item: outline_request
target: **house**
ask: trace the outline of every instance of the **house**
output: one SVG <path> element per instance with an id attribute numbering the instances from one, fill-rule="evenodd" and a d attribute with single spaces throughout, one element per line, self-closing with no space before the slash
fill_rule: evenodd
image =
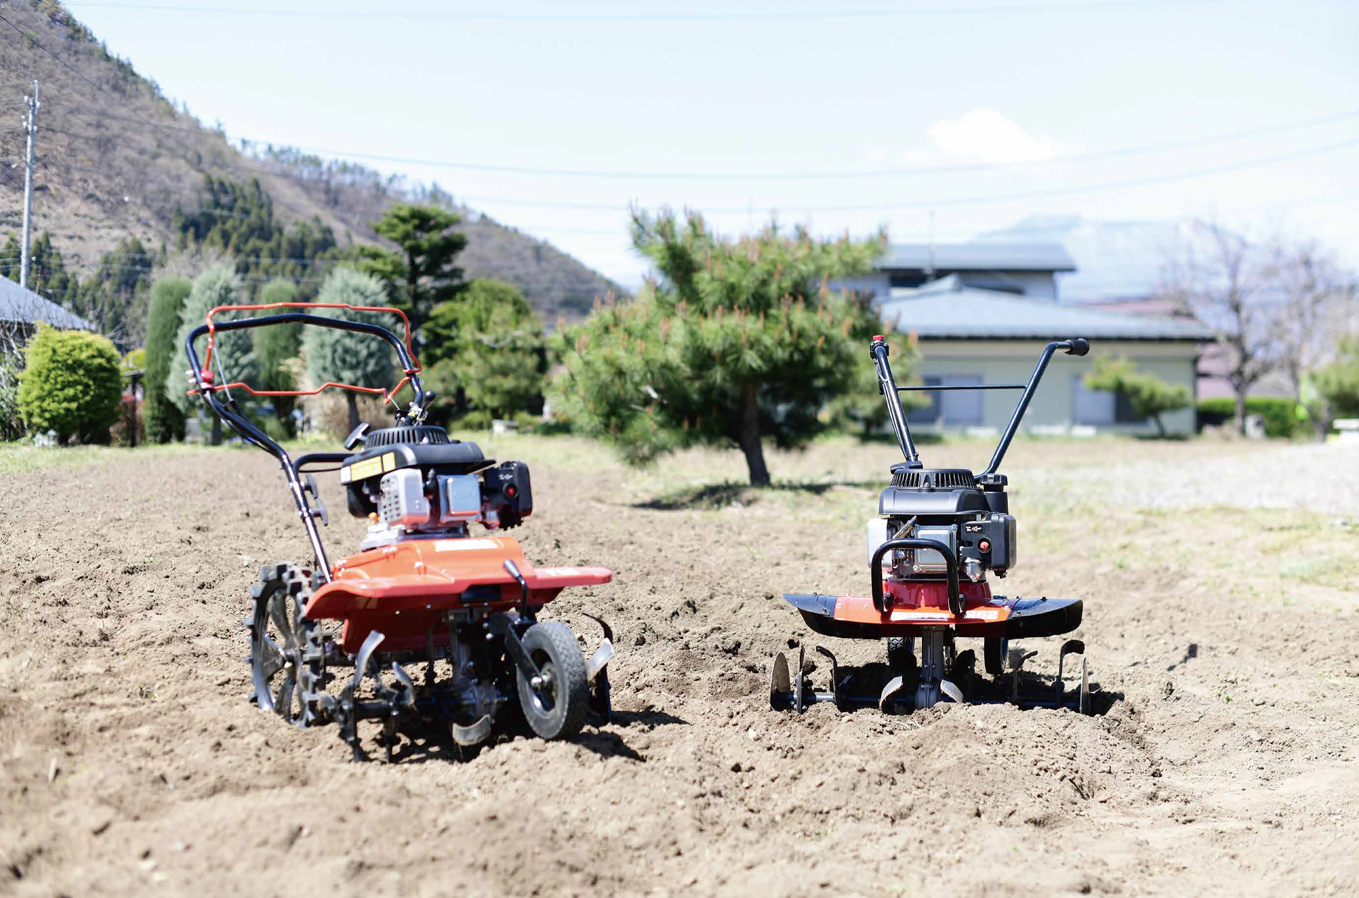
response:
<path id="1" fill-rule="evenodd" d="M 957 272 L 914 288 L 893 287 L 880 305 L 884 320 L 899 332 L 915 334 L 922 359 L 917 374 L 924 385 L 1021 384 L 1028 381 L 1043 345 L 1053 340 L 1080 336 L 1092 342 L 1087 357 L 1055 356 L 1025 415 L 1023 430 L 1042 433 L 1155 432 L 1155 424 L 1137 417 L 1123 396 L 1085 388 L 1083 378 L 1098 357 L 1128 356 L 1138 367 L 1170 383 L 1185 385 L 1195 396 L 1197 361 L 1201 345 L 1213 338 L 1207 329 L 1190 319 L 1143 316 L 1058 304 L 1041 283 L 1034 294 L 968 285 L 965 274 Z M 907 414 L 912 427 L 926 431 L 959 430 L 990 433 L 1003 430 L 1019 397 L 1018 390 L 918 392 L 930 403 Z M 1196 414 L 1192 407 L 1164 415 L 1162 421 L 1169 433 L 1193 434 Z M 1048 256 L 1036 271 L 1053 280 L 1055 257 Z"/>
<path id="2" fill-rule="evenodd" d="M 835 281 L 835 287 L 870 293 L 880 302 L 888 300 L 893 289 L 915 288 L 954 275 L 964 287 L 991 290 L 1055 302 L 1058 298 L 1057 274 L 1076 271 L 1075 264 L 1061 245 L 1054 243 L 960 243 L 956 244 L 891 244 L 878 260 L 873 274 Z"/>
<path id="3" fill-rule="evenodd" d="M 93 325 L 50 301 L 6 278 L 0 276 L 0 327 L 8 331 L 17 331 L 20 338 L 25 340 L 35 330 L 38 322 L 43 322 L 62 330 L 95 330 Z"/>

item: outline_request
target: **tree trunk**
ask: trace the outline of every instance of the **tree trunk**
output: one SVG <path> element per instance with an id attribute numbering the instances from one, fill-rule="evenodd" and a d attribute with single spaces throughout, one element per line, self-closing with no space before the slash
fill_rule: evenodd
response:
<path id="1" fill-rule="evenodd" d="M 765 463 L 760 435 L 758 397 L 756 385 L 748 384 L 743 387 L 743 407 L 739 433 L 738 443 L 746 458 L 750 481 L 753 486 L 767 486 L 770 482 L 770 476 Z"/>
<path id="2" fill-rule="evenodd" d="M 215 446 L 220 446 L 222 442 L 223 431 L 222 430 L 222 420 L 214 413 L 212 416 L 212 421 L 210 439 L 210 445 Z"/>
<path id="3" fill-rule="evenodd" d="M 355 393 L 351 391 L 346 391 L 346 396 L 348 408 L 349 423 L 350 433 L 359 426 L 360 422 L 359 412 L 357 404 L 357 397 Z"/>
<path id="4" fill-rule="evenodd" d="M 1159 412 L 1153 414 L 1152 418 L 1157 429 L 1158 434 L 1158 438 L 1164 439 L 1166 436 L 1166 430 Z"/>
<path id="5" fill-rule="evenodd" d="M 1236 429 L 1239 435 L 1246 436 L 1246 386 L 1237 387 L 1234 383 L 1235 402 L 1234 421 Z"/>

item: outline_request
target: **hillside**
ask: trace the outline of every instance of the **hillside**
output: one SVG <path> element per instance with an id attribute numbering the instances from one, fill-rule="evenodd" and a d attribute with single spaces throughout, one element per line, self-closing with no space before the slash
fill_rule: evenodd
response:
<path id="1" fill-rule="evenodd" d="M 21 229 L 25 136 L 18 123 L 33 80 L 39 81 L 41 103 L 33 206 L 35 235 L 48 230 L 68 269 L 83 277 L 97 271 L 103 256 L 131 236 L 151 250 L 174 243 L 173 221 L 176 209 L 195 210 L 203 197 L 205 174 L 244 184 L 258 178 L 280 223 L 313 222 L 331 230 L 338 245 L 376 241 L 369 225 L 388 203 L 406 199 L 437 202 L 462 214 L 469 245 L 461 260 L 469 276 L 499 277 L 519 287 L 550 326 L 560 315 L 572 320 L 587 313 L 595 297 L 618 287 L 551 245 L 498 223 L 458 204 L 453 194 L 405 182 L 361 166 L 321 159 L 288 149 L 232 146 L 218 129 L 202 125 L 185 106 L 177 109 L 155 81 L 138 74 L 129 61 L 116 57 L 54 0 L 0 2 L 0 12 L 14 27 L 0 21 L 0 109 L 6 110 L 4 128 L 0 130 L 0 242 Z"/>

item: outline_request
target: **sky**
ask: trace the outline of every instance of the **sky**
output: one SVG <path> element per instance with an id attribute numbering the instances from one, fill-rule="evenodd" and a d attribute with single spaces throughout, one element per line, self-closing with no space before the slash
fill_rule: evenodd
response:
<path id="1" fill-rule="evenodd" d="M 738 235 L 770 221 L 807 224 L 816 234 L 869 234 L 882 225 L 896 242 L 960 241 L 1033 215 L 1077 215 L 1115 221 L 1211 217 L 1256 233 L 1279 230 L 1323 241 L 1352 265 L 1359 261 L 1359 3 L 1340 0 L 911 0 L 656 0 L 648 3 L 593 0 L 374 3 L 354 0 L 68 0 L 67 9 L 205 123 L 221 122 L 229 137 L 298 146 L 440 185 L 471 208 L 557 245 L 612 279 L 633 288 L 646 270 L 626 240 L 629 205 L 698 210 L 721 232 Z"/>

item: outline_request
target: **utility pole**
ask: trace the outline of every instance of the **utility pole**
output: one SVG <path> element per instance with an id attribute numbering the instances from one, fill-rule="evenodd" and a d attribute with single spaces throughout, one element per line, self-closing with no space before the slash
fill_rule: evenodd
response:
<path id="1" fill-rule="evenodd" d="M 19 286 L 26 289 L 30 262 L 31 202 L 34 161 L 33 156 L 36 131 L 36 117 L 39 106 L 38 97 L 38 83 L 35 79 L 33 97 L 25 97 L 25 104 L 28 109 L 26 125 L 27 140 L 22 237 L 21 264 Z"/>

